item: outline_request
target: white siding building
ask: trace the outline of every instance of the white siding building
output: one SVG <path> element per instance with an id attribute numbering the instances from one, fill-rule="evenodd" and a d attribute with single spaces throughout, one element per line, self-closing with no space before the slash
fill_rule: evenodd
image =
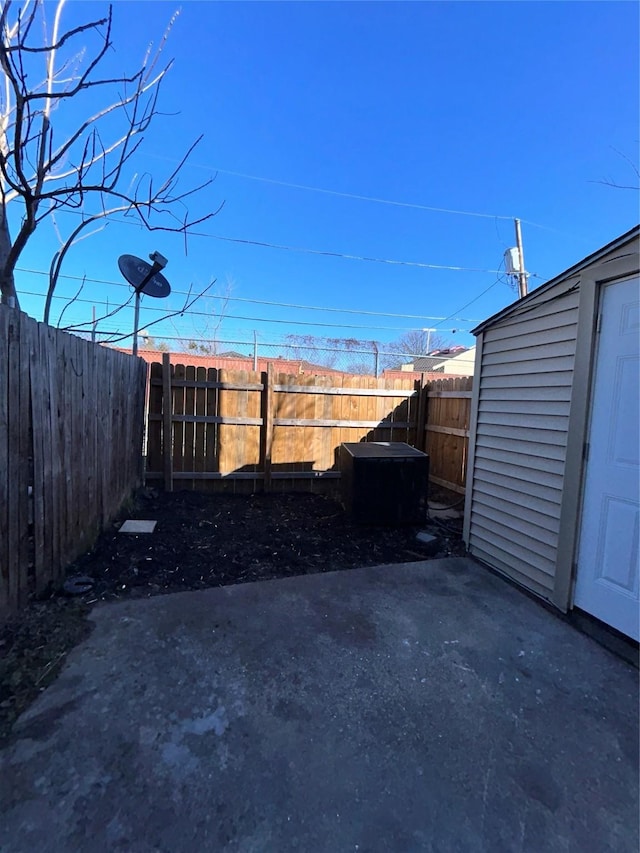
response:
<path id="1" fill-rule="evenodd" d="M 475 379 L 471 418 L 464 537 L 471 554 L 564 610 L 577 606 L 638 640 L 639 426 L 639 340 L 638 240 L 640 228 L 636 228 L 474 329 L 477 339 Z"/>

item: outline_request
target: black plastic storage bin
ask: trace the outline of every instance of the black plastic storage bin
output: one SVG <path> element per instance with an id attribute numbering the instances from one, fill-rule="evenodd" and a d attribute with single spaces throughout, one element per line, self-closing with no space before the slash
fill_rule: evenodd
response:
<path id="1" fill-rule="evenodd" d="M 341 448 L 341 464 L 343 500 L 345 508 L 356 523 L 376 525 L 422 524 L 425 520 L 428 491 L 429 456 L 405 443 L 395 442 L 367 442 L 363 443 L 342 443 Z"/>

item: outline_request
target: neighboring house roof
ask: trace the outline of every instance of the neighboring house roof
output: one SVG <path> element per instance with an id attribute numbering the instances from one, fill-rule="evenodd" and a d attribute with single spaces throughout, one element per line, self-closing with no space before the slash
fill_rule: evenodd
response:
<path id="1" fill-rule="evenodd" d="M 222 358 L 238 358 L 245 359 L 249 356 L 245 353 L 241 353 L 233 350 L 229 351 L 222 352 L 217 354 L 217 357 Z"/>
<path id="2" fill-rule="evenodd" d="M 441 356 L 424 356 L 416 358 L 413 362 L 402 366 L 409 370 L 420 372 L 429 372 L 434 371 L 437 366 L 442 363 L 443 359 Z"/>

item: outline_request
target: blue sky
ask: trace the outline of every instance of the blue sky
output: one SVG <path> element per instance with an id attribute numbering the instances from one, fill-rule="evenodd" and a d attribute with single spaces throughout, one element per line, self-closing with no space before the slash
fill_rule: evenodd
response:
<path id="1" fill-rule="evenodd" d="M 638 220 L 638 193 L 601 185 L 602 178 L 632 184 L 635 174 L 620 152 L 638 163 L 639 113 L 638 5 L 634 3 L 367 3 L 242 3 L 186 2 L 166 48 L 175 63 L 162 88 L 161 115 L 148 134 L 137 167 L 161 177 L 199 134 L 205 135 L 183 174 L 184 187 L 219 172 L 215 183 L 190 203 L 190 215 L 201 215 L 225 202 L 218 216 L 196 229 L 200 233 L 359 256 L 486 270 L 498 269 L 505 248 L 514 244 L 512 216 L 523 219 L 525 257 L 533 288 L 633 226 Z M 202 287 L 215 277 L 217 293 L 230 292 L 231 297 L 424 317 L 418 320 L 295 310 L 230 300 L 219 335 L 229 340 L 250 340 L 254 329 L 267 342 L 289 333 L 392 341 L 409 328 L 440 326 L 454 343 L 471 344 L 467 329 L 514 300 L 516 294 L 492 272 L 443 271 L 321 256 L 192 236 L 186 257 L 180 236 L 147 233 L 134 226 L 116 223 L 72 249 L 64 273 L 118 283 L 117 255 L 161 251 L 171 261 L 165 272 L 176 291 Z M 175 7 L 171 2 L 115 2 L 114 48 L 109 67 L 135 70 L 149 39 L 159 37 Z M 64 321 L 89 319 L 93 299 L 99 314 L 126 294 L 124 287 L 87 282 L 80 301 L 67 310 Z M 54 232 L 43 227 L 19 262 L 22 270 L 47 270 L 55 244 Z M 463 216 L 379 203 L 244 178 L 229 171 L 341 193 L 490 215 Z M 156 326 L 157 336 L 208 332 L 218 321 L 196 316 Z M 69 26 L 102 12 L 100 3 L 72 2 L 64 15 Z M 18 289 L 43 293 L 45 276 L 19 271 Z M 22 308 L 41 318 L 43 298 L 22 296 Z M 129 313 L 103 327 L 130 331 Z M 71 278 L 62 282 L 60 296 L 76 292 Z M 365 327 L 361 329 L 306 325 L 302 321 Z M 211 298 L 200 307 L 215 313 L 222 303 Z M 143 325 L 160 316 L 143 308 Z M 183 297 L 174 293 L 167 305 L 178 307 Z"/>

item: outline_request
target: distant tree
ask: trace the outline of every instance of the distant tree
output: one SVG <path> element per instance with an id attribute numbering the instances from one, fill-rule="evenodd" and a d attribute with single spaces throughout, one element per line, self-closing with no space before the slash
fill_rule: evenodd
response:
<path id="1" fill-rule="evenodd" d="M 182 167 L 199 139 L 195 141 L 173 171 L 161 181 L 155 181 L 143 167 L 138 174 L 132 160 L 157 112 L 157 104 L 161 84 L 172 63 L 160 64 L 173 19 L 155 51 L 148 50 L 138 71 L 130 75 L 100 77 L 98 70 L 112 46 L 112 6 L 105 16 L 63 31 L 61 21 L 65 0 L 61 0 L 52 8 L 41 0 L 24 0 L 20 3 L 0 0 L 0 295 L 3 303 L 18 304 L 13 271 L 34 232 L 47 217 L 55 218 L 56 211 L 77 211 L 80 222 L 59 239 L 61 245 L 52 262 L 44 318 L 48 322 L 51 301 L 67 250 L 112 215 L 132 216 L 150 231 L 158 230 L 187 233 L 190 227 L 213 216 L 218 210 L 191 220 L 184 201 L 210 182 L 179 192 L 177 183 Z M 11 237 L 9 223 L 10 204 L 19 208 L 17 233 Z M 79 120 L 67 111 L 69 104 L 84 104 L 86 118 Z"/>
<path id="2" fill-rule="evenodd" d="M 189 340 L 181 342 L 181 350 L 192 354 L 205 355 L 216 355 L 218 348 L 216 341 L 208 341 L 197 339 L 189 339 Z"/>
<path id="3" fill-rule="evenodd" d="M 232 277 L 227 276 L 224 286 L 220 287 L 217 294 L 199 298 L 199 310 L 188 315 L 192 332 L 185 336 L 184 331 L 172 320 L 175 335 L 178 339 L 177 348 L 186 353 L 205 355 L 217 355 L 220 351 L 220 335 L 229 300 L 233 291 L 234 281 Z"/>
<path id="4" fill-rule="evenodd" d="M 377 343 L 369 340 L 365 341 L 353 338 L 324 338 L 311 335 L 301 335 L 291 334 L 286 336 L 285 354 L 287 358 L 303 360 L 321 366 L 350 373 L 365 374 L 371 374 L 375 373 Z"/>
<path id="5" fill-rule="evenodd" d="M 170 347 L 168 342 L 160 338 L 156 338 L 142 332 L 141 331 L 140 338 L 139 349 L 153 351 L 170 352 Z"/>
<path id="6" fill-rule="evenodd" d="M 285 357 L 292 360 L 305 360 L 329 368 L 336 369 L 339 354 L 339 350 L 335 347 L 330 347 L 328 339 L 323 338 L 308 334 L 302 335 L 290 334 L 285 337 Z"/>
<path id="7" fill-rule="evenodd" d="M 375 373 L 375 352 L 368 356 L 353 357 L 345 362 L 345 366 L 340 368 L 345 372 L 356 375 L 365 376 L 373 376 Z"/>
<path id="8" fill-rule="evenodd" d="M 384 346 L 384 353 L 381 353 L 381 365 L 387 369 L 398 369 L 400 365 L 411 361 L 416 357 L 423 356 L 436 349 L 445 348 L 447 344 L 444 337 L 437 333 L 420 330 L 409 330 L 394 341 Z"/>

